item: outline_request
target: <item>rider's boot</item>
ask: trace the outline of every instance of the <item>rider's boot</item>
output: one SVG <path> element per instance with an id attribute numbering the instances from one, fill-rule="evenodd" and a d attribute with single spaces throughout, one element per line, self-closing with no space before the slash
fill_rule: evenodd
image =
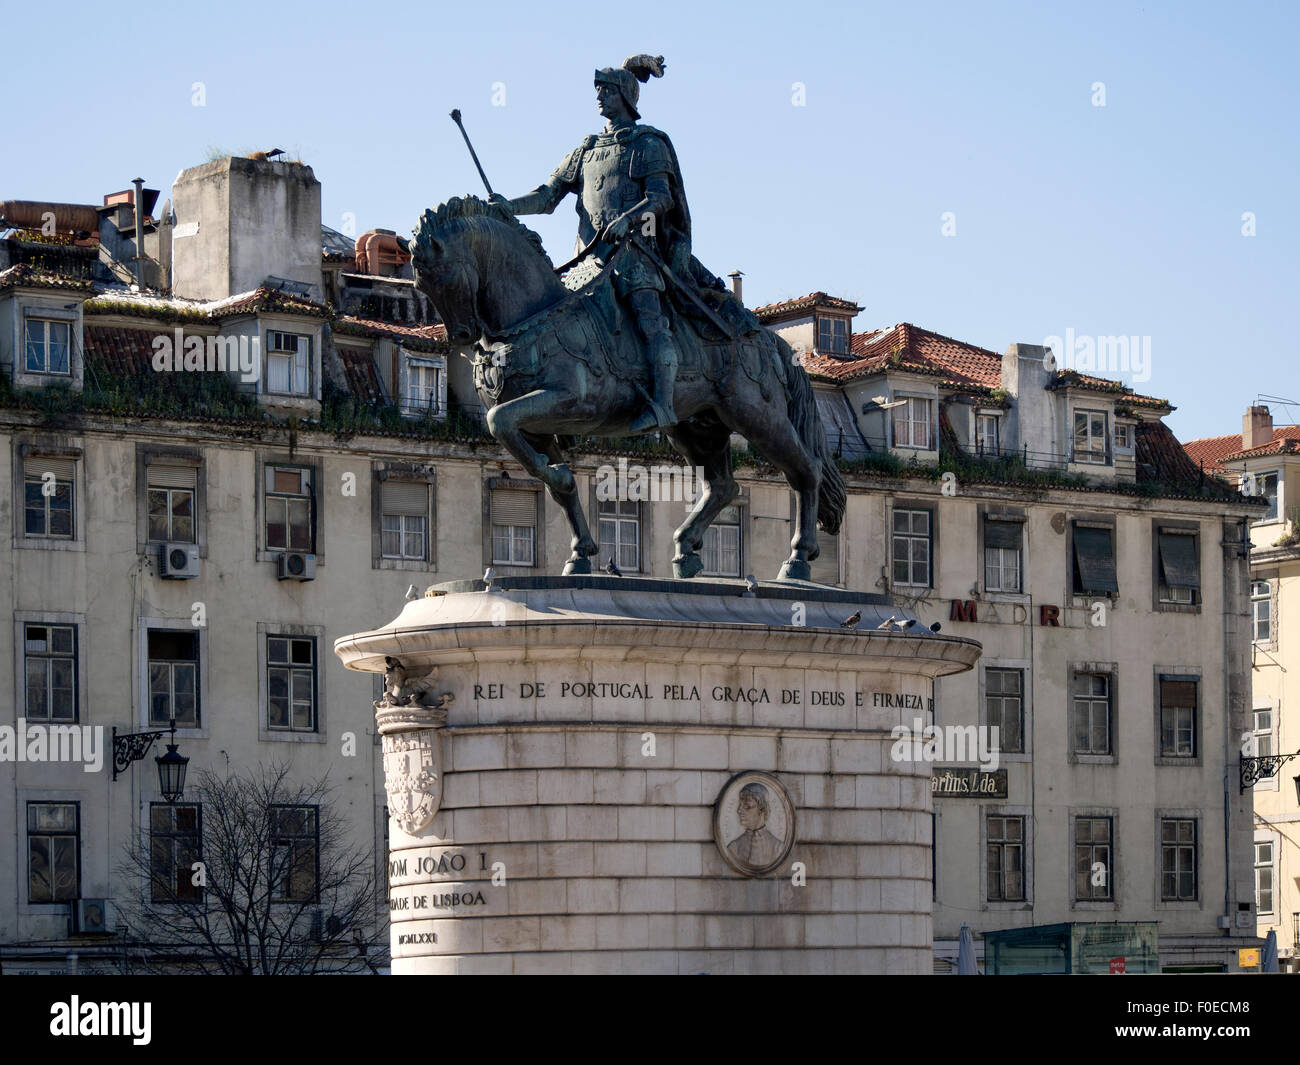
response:
<path id="1" fill-rule="evenodd" d="M 632 434 L 646 433 L 675 425 L 678 419 L 673 407 L 673 395 L 678 361 L 676 347 L 671 334 L 665 331 L 655 335 L 650 342 L 654 392 L 650 407 L 641 414 L 629 429 Z"/>

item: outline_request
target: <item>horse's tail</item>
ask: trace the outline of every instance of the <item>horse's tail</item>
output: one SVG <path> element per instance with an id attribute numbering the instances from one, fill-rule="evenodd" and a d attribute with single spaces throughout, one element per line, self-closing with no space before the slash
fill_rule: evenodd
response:
<path id="1" fill-rule="evenodd" d="M 809 378 L 786 341 L 777 335 L 776 340 L 776 355 L 784 368 L 788 397 L 788 416 L 800 439 L 821 464 L 821 481 L 818 499 L 818 520 L 820 527 L 830 535 L 838 535 L 846 508 L 846 485 L 830 448 L 824 427 L 818 413 L 812 387 Z"/>

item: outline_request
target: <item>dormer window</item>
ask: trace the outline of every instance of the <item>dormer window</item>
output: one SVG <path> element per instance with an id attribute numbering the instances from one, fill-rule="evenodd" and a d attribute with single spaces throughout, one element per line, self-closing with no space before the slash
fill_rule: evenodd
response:
<path id="1" fill-rule="evenodd" d="M 987 414 L 981 413 L 976 416 L 977 440 L 977 453 L 983 455 L 997 456 L 1000 452 L 999 429 L 999 416 L 995 414 Z"/>
<path id="2" fill-rule="evenodd" d="M 1108 464 L 1108 414 L 1102 411 L 1076 410 L 1073 415 L 1073 462 L 1103 465 Z"/>
<path id="3" fill-rule="evenodd" d="M 444 363 L 440 360 L 408 357 L 406 383 L 403 405 L 403 414 L 440 416 L 445 414 L 446 398 L 445 392 Z"/>
<path id="4" fill-rule="evenodd" d="M 27 372 L 70 375 L 70 346 L 71 322 L 65 321 L 28 317 L 26 321 L 26 347 L 25 368 Z"/>
<path id="5" fill-rule="evenodd" d="M 272 330 L 267 333 L 266 382 L 266 392 L 299 396 L 311 396 L 311 340 L 309 336 Z"/>
<path id="6" fill-rule="evenodd" d="M 849 325 L 848 319 L 828 316 L 818 316 L 818 332 L 817 351 L 824 354 L 845 355 L 850 354 Z"/>
<path id="7" fill-rule="evenodd" d="M 894 447 L 927 450 L 931 449 L 931 401 L 925 398 L 907 397 L 897 401 L 898 405 L 893 407 L 893 429 Z"/>

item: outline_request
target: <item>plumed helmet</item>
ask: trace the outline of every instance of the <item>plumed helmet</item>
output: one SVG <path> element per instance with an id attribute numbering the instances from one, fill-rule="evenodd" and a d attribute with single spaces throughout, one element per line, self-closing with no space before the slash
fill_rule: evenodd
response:
<path id="1" fill-rule="evenodd" d="M 618 89 L 633 118 L 639 119 L 640 115 L 636 105 L 639 97 L 639 83 L 646 83 L 651 76 L 662 77 L 666 68 L 663 56 L 650 56 L 643 53 L 627 58 L 621 68 L 603 68 L 595 71 L 594 81 L 595 85 L 608 84 Z"/>

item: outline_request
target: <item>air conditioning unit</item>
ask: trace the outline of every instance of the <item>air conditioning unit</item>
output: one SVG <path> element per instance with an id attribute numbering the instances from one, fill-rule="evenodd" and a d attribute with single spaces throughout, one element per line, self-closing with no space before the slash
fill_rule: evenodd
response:
<path id="1" fill-rule="evenodd" d="M 160 573 L 164 579 L 192 579 L 199 576 L 199 552 L 197 546 L 186 544 L 165 543 L 160 546 Z"/>
<path id="2" fill-rule="evenodd" d="M 278 579 L 303 581 L 314 580 L 316 575 L 316 555 L 297 552 L 283 552 L 278 557 Z"/>
<path id="3" fill-rule="evenodd" d="M 101 899 L 76 899 L 71 903 L 72 929 L 73 934 L 88 935 L 102 935 L 111 933 L 113 929 L 110 919 L 109 900 Z"/>

